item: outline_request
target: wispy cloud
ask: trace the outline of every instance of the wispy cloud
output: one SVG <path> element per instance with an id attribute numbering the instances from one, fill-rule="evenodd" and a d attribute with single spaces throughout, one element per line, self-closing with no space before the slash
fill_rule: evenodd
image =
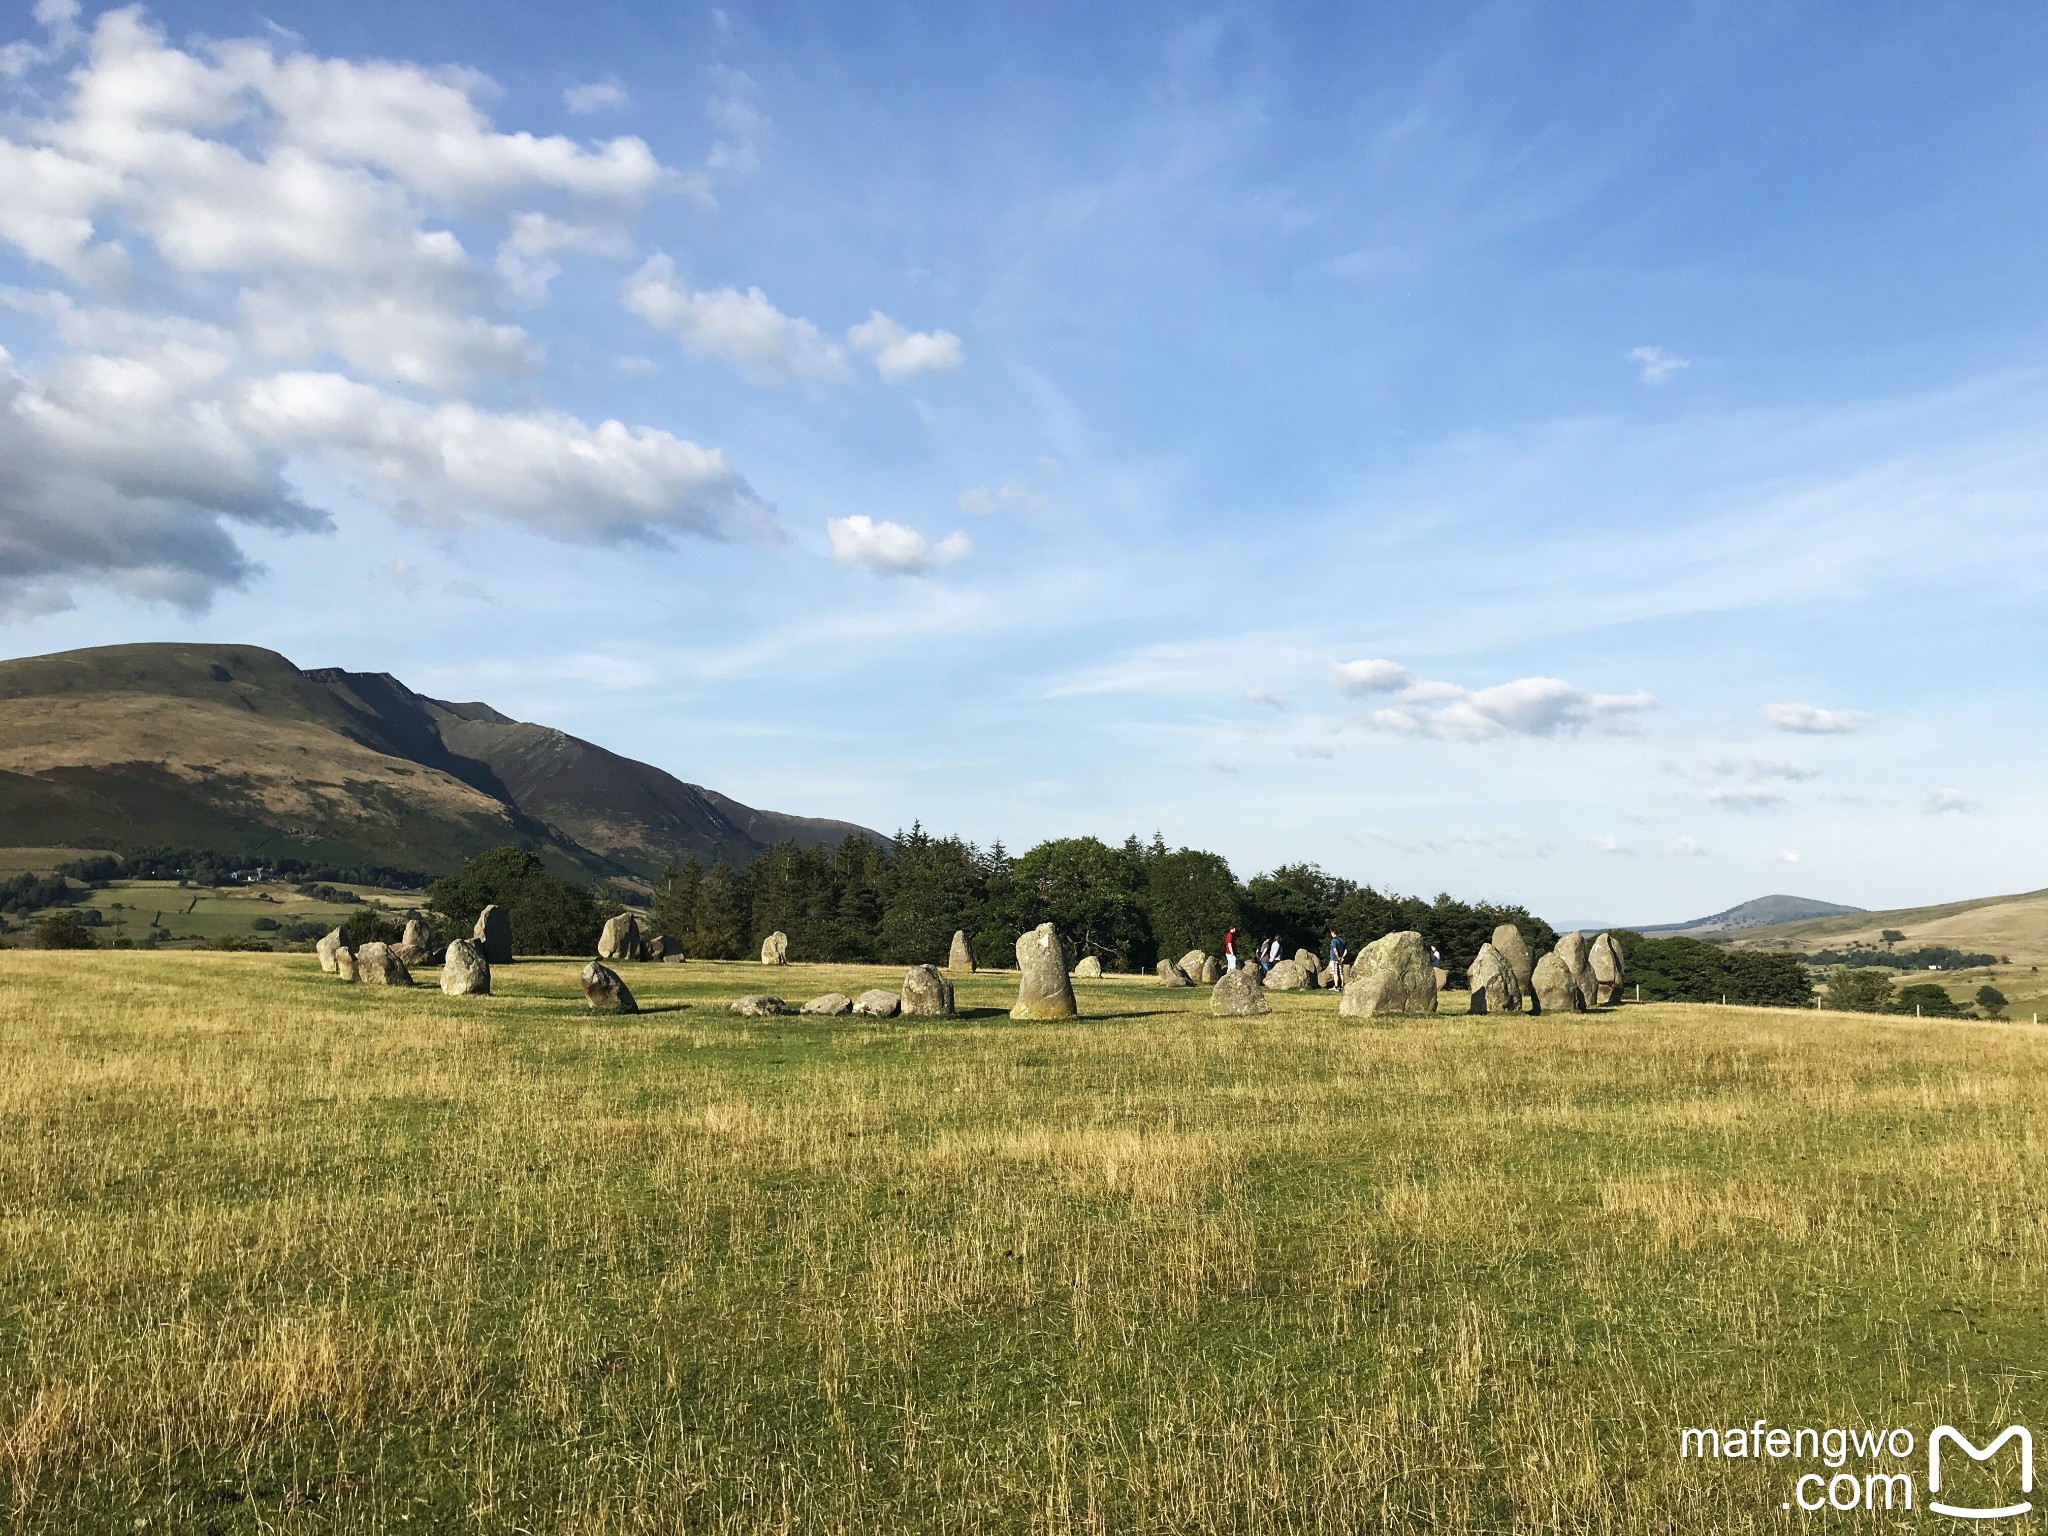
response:
<path id="1" fill-rule="evenodd" d="M 1650 385 L 1661 385 L 1691 366 L 1691 360 L 1658 345 L 1643 345 L 1631 349 L 1626 356 L 1637 365 L 1641 382 Z"/>
<path id="2" fill-rule="evenodd" d="M 971 487 L 960 494 L 957 503 L 961 511 L 978 516 L 989 516 L 1001 511 L 1036 512 L 1046 510 L 1051 498 L 1020 481 L 1007 479 L 994 487 L 980 486 Z"/>
<path id="3" fill-rule="evenodd" d="M 1787 701 L 1766 703 L 1762 707 L 1761 716 L 1765 724 L 1773 729 L 1798 734 L 1843 734 L 1860 730 L 1874 718 L 1870 713 L 1856 710 L 1824 708 L 1805 703 Z"/>
<path id="4" fill-rule="evenodd" d="M 1504 736 L 1553 737 L 1589 730 L 1626 734 L 1639 729 L 1640 715 L 1655 707 L 1655 698 L 1647 692 L 1616 694 L 1594 692 L 1555 678 L 1529 677 L 1475 690 L 1445 681 L 1417 680 L 1396 664 L 1382 660 L 1341 664 L 1332 670 L 1339 689 L 1354 694 L 1395 691 L 1396 701 L 1372 712 L 1367 723 L 1380 730 L 1452 741 L 1480 741 Z"/>
<path id="5" fill-rule="evenodd" d="M 587 115 L 623 108 L 629 104 L 631 99 L 629 92 L 616 79 L 574 85 L 564 90 L 562 98 L 565 108 L 574 115 Z"/>
<path id="6" fill-rule="evenodd" d="M 876 521 L 864 515 L 828 519 L 827 528 L 833 559 L 884 574 L 919 574 L 958 560 L 970 552 L 973 544 L 963 532 L 954 532 L 935 542 L 906 526 L 887 521 Z"/>
<path id="7" fill-rule="evenodd" d="M 1925 808 L 1929 814 L 1956 813 L 1971 813 L 1981 809 L 1979 802 L 1953 787 L 1944 787 L 1933 792 L 1926 801 Z"/>

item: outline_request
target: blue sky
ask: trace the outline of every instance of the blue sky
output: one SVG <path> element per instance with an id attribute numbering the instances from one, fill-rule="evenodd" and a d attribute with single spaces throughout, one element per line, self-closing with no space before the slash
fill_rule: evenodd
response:
<path id="1" fill-rule="evenodd" d="M 0 522 L 0 648 L 16 654 L 152 638 L 254 642 L 565 727 L 761 806 L 1008 841 L 1133 830 L 1224 852 L 1243 873 L 1299 858 L 1400 890 L 1514 898 L 1556 918 L 1678 919 L 1777 889 L 1877 907 L 2040 886 L 2048 833 L 2038 781 L 2048 366 L 2044 353 L 2048 12 L 2014 6 L 664 7 L 192 5 L 95 13 L 44 0 L 0 34 Z"/>

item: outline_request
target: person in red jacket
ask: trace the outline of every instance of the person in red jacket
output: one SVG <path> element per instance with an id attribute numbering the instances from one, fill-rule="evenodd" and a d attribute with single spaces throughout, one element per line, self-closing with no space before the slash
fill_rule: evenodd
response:
<path id="1" fill-rule="evenodd" d="M 1235 950 L 1235 930 L 1234 926 L 1226 931 L 1223 943 L 1226 972 L 1237 970 L 1237 958 Z"/>

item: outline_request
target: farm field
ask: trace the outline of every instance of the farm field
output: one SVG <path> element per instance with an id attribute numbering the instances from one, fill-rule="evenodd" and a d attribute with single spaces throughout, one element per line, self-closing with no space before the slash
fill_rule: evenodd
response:
<path id="1" fill-rule="evenodd" d="M 299 894 L 291 882 L 279 881 L 212 887 L 170 881 L 114 880 L 104 888 L 85 892 L 76 905 L 98 911 L 103 919 L 94 932 L 103 946 L 124 939 L 140 944 L 156 924 L 170 935 L 169 944 L 208 943 L 225 938 L 276 938 L 275 933 L 257 929 L 253 923 L 264 918 L 278 924 L 314 921 L 324 926 L 339 925 L 362 906 L 319 900 Z M 396 915 L 417 908 L 423 894 L 364 885 L 334 884 L 331 889 L 353 892 L 366 905 Z M 31 867 L 40 870 L 54 866 L 47 863 Z"/>
<path id="2" fill-rule="evenodd" d="M 737 1019 L 724 1004 L 763 989 L 791 999 L 899 982 L 900 969 L 702 963 L 624 967 L 647 1013 L 611 1021 L 586 1016 L 566 958 L 499 968 L 492 999 L 341 985 L 301 955 L 4 951 L 0 980 L 0 1504 L 10 1531 L 967 1532 L 1749 1531 L 1806 1529 L 1790 1485 L 1814 1463 L 1680 1460 L 1679 1430 L 1699 1425 L 1995 1426 L 2044 1421 L 2048 1030 L 2020 1025 L 1649 1004 L 1583 1017 L 1340 1021 L 1330 994 L 1273 994 L 1268 1018 L 1212 1019 L 1205 994 L 1128 980 L 1077 983 L 1081 1021 L 1012 1022 L 1013 973 L 959 978 L 958 1020 Z"/>

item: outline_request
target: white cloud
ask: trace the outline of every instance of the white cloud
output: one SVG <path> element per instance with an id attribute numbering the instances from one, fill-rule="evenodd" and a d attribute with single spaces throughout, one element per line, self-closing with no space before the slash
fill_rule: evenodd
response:
<path id="1" fill-rule="evenodd" d="M 1287 701 L 1284 696 L 1265 688 L 1255 688 L 1244 693 L 1243 698 L 1249 703 L 1283 712 L 1287 709 Z"/>
<path id="2" fill-rule="evenodd" d="M 1688 835 L 1681 835 L 1668 844 L 1663 851 L 1666 857 L 1677 858 L 1701 857 L 1705 855 L 1705 849 L 1701 847 L 1695 839 Z"/>
<path id="3" fill-rule="evenodd" d="M 844 378 L 846 370 L 842 351 L 807 320 L 783 314 L 757 287 L 742 293 L 735 289 L 691 290 L 681 282 L 672 259 L 656 253 L 626 280 L 621 299 L 627 308 L 656 327 L 676 337 L 690 352 L 729 359 L 750 381 L 767 384 L 799 381 L 830 382 Z"/>
<path id="4" fill-rule="evenodd" d="M 1333 664 L 1330 669 L 1332 683 L 1342 692 L 1355 696 L 1394 691 L 1408 686 L 1413 679 L 1409 670 L 1397 663 L 1381 659 L 1366 659 Z"/>
<path id="5" fill-rule="evenodd" d="M 1650 385 L 1659 385 L 1666 382 L 1680 372 L 1691 366 L 1690 360 L 1660 346 L 1646 345 L 1632 348 L 1626 356 L 1637 365 L 1641 382 Z"/>
<path id="6" fill-rule="evenodd" d="M 1715 792 L 1708 797 L 1710 802 L 1721 809 L 1749 813 L 1773 809 L 1785 803 L 1785 795 L 1776 792 L 1758 789 L 1728 789 Z"/>
<path id="7" fill-rule="evenodd" d="M 1378 729 L 1445 740 L 1476 741 L 1510 735 L 1548 737 L 1575 733 L 1588 729 L 1617 734 L 1633 732 L 1642 713 L 1656 706 L 1654 698 L 1646 692 L 1611 694 L 1591 692 L 1558 679 L 1532 676 L 1476 691 L 1445 682 L 1417 681 L 1402 689 L 1397 702 L 1373 712 L 1368 721 Z"/>
<path id="8" fill-rule="evenodd" d="M 1935 791 L 1928 797 L 1925 808 L 1930 814 L 1953 813 L 1972 813 L 1982 808 L 1978 802 L 1954 787 L 1945 787 Z"/>
<path id="9" fill-rule="evenodd" d="M 947 331 L 909 332 L 877 309 L 868 320 L 849 329 L 848 339 L 854 347 L 873 356 L 878 371 L 884 378 L 895 379 L 925 372 L 955 370 L 962 366 L 964 355 L 959 337 Z"/>
<path id="10" fill-rule="evenodd" d="M 735 179 L 748 177 L 758 172 L 761 162 L 760 145 L 767 132 L 768 120 L 753 98 L 754 82 L 739 71 L 725 71 L 723 91 L 707 102 L 707 113 L 716 135 L 704 163 L 706 174 Z"/>
<path id="11" fill-rule="evenodd" d="M 77 25 L 80 8 L 77 0 L 38 0 L 33 9 L 34 20 L 45 30 L 46 40 L 40 44 L 23 40 L 0 47 L 0 78 L 17 79 L 36 66 L 51 62 L 77 46 L 82 36 Z"/>
<path id="12" fill-rule="evenodd" d="M 1784 849 L 1777 852 L 1776 857 L 1779 861 L 1791 864 L 1795 864 L 1801 861 L 1801 851 L 1790 849 Z"/>
<path id="13" fill-rule="evenodd" d="M 1007 480 L 994 487 L 973 486 L 959 495 L 957 503 L 960 510 L 972 515 L 987 516 L 1002 511 L 1035 512 L 1044 510 L 1050 503 L 1049 497 L 1016 480 Z"/>
<path id="14" fill-rule="evenodd" d="M 1775 729 L 1798 734 L 1840 734 L 1860 730 L 1874 718 L 1867 712 L 1845 709 L 1829 709 L 1798 702 L 1771 702 L 1762 706 L 1761 715 L 1765 724 Z"/>
<path id="15" fill-rule="evenodd" d="M 885 574 L 918 574 L 957 560 L 971 551 L 972 543 L 963 532 L 956 531 L 934 544 L 909 527 L 886 521 L 878 522 L 862 514 L 828 520 L 827 529 L 834 559 Z"/>
<path id="16" fill-rule="evenodd" d="M 363 477 L 364 489 L 395 513 L 441 524 L 464 525 L 491 514 L 549 538 L 577 542 L 608 542 L 685 533 L 714 538 L 774 536 L 766 508 L 719 453 L 661 431 L 608 420 L 593 428 L 560 413 L 498 414 L 455 401 L 428 407 L 334 374 L 296 373 L 267 378 L 249 388 L 240 416 L 272 442 L 340 463 Z"/>
<path id="17" fill-rule="evenodd" d="M 620 109 L 630 104 L 631 98 L 629 92 L 615 80 L 577 84 L 564 90 L 562 97 L 565 108 L 575 115 L 589 115 L 604 111 Z"/>
<path id="18" fill-rule="evenodd" d="M 1595 851 L 1604 854 L 1628 854 L 1633 851 L 1621 842 L 1619 838 L 1611 834 L 1590 835 L 1586 840 L 1587 845 Z"/>

